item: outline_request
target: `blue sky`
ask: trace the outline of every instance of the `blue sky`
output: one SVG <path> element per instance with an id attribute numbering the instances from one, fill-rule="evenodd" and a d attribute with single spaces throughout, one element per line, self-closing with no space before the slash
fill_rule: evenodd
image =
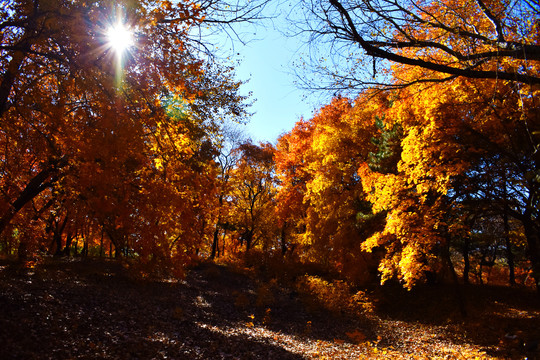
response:
<path id="1" fill-rule="evenodd" d="M 292 129 L 296 121 L 301 117 L 310 118 L 316 106 L 308 91 L 298 89 L 294 84 L 295 80 L 292 65 L 295 55 L 301 45 L 300 40 L 286 37 L 276 29 L 269 26 L 265 28 L 257 28 L 255 38 L 246 45 L 235 43 L 234 53 L 239 53 L 242 63 L 236 70 L 238 79 L 242 80 L 251 79 L 243 88 L 242 93 L 253 92 L 253 98 L 257 100 L 251 109 L 254 114 L 246 128 L 246 132 L 255 142 L 266 141 L 274 143 L 279 135 Z M 309 99 L 304 99 L 305 94 Z"/>

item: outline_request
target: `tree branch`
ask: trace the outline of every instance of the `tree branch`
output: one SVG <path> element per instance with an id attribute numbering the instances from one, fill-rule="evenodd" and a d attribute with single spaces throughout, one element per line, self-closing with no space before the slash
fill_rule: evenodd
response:
<path id="1" fill-rule="evenodd" d="M 491 12 L 486 6 L 482 0 L 476 0 L 477 3 L 484 13 L 486 15 L 493 25 L 495 29 L 497 34 L 497 38 L 500 43 L 504 43 L 505 41 L 501 23 Z"/>
<path id="2" fill-rule="evenodd" d="M 385 50 L 371 42 L 366 40 L 362 37 L 357 29 L 355 24 L 349 13 L 338 0 L 329 0 L 330 4 L 336 9 L 347 26 L 352 40 L 360 45 L 367 55 L 376 57 L 407 65 L 416 66 L 437 72 L 442 73 L 470 78 L 489 79 L 499 79 L 524 83 L 529 84 L 540 84 L 540 77 L 526 74 L 516 73 L 511 73 L 500 71 L 473 70 L 470 66 L 466 68 L 458 68 L 447 65 L 401 55 Z M 540 55 L 540 47 L 533 45 L 527 47 L 531 52 L 533 59 L 535 54 L 538 58 Z M 523 56 L 526 57 L 525 45 L 520 49 L 510 50 L 505 53 L 516 56 L 519 51 L 524 52 Z M 483 53 L 484 59 L 488 53 Z M 501 52 L 496 52 L 499 56 Z"/>

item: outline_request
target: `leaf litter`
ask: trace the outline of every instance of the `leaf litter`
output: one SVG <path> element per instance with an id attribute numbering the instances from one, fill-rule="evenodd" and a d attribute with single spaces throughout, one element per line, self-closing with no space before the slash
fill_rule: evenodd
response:
<path id="1" fill-rule="evenodd" d="M 523 341 L 539 336 L 534 329 L 540 322 L 539 307 L 508 305 L 508 317 L 504 318 L 505 301 L 493 301 L 492 314 L 475 309 L 476 316 L 463 320 L 423 321 L 421 313 L 414 319 L 414 308 L 404 309 L 408 302 L 396 298 L 393 311 L 370 311 L 354 314 L 315 307 L 293 291 L 274 282 L 270 290 L 267 285 L 262 292 L 269 302 L 261 298 L 261 284 L 246 274 L 213 264 L 204 264 L 192 269 L 184 280 L 135 278 L 118 262 L 101 260 L 56 261 L 33 268 L 31 272 L 12 266 L 3 266 L 0 271 L 0 341 L 6 359 L 285 359 L 481 359 L 504 358 L 513 359 L 538 358 L 537 348 L 525 351 Z M 524 339 L 517 344 L 515 338 Z"/>

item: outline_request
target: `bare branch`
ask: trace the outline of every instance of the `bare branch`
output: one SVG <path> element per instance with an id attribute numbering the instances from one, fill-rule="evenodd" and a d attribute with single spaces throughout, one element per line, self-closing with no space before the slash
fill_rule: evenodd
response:
<path id="1" fill-rule="evenodd" d="M 391 63 L 426 69 L 421 79 L 416 79 L 411 83 L 449 79 L 460 76 L 469 78 L 496 79 L 531 85 L 540 84 L 540 75 L 534 70 L 540 60 L 540 44 L 534 41 L 535 37 L 533 24 L 539 21 L 539 13 L 513 2 L 505 6 L 505 13 L 495 14 L 480 0 L 475 1 L 477 6 L 465 9 L 442 2 L 421 3 L 410 0 L 299 0 L 306 15 L 304 25 L 297 22 L 298 34 L 309 34 L 310 53 L 317 54 L 310 57 L 309 70 L 318 74 L 332 80 L 330 85 L 312 84 L 314 88 L 325 87 L 329 90 L 353 88 L 378 85 L 388 88 L 400 87 L 410 83 L 412 79 L 401 81 L 391 77 Z M 382 60 L 377 62 L 375 71 L 368 73 L 366 61 L 368 57 Z M 494 25 L 494 32 L 480 23 L 486 18 Z M 309 77 L 315 79 L 314 75 L 307 74 L 300 81 L 308 88 Z M 522 21 L 528 17 L 533 17 L 528 21 Z M 377 78 L 372 77 L 377 72 Z"/>

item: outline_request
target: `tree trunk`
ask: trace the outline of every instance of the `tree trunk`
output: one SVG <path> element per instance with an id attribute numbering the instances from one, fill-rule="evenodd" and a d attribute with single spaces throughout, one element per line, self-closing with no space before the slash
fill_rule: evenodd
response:
<path id="1" fill-rule="evenodd" d="M 246 252 L 247 252 L 251 249 L 253 237 L 253 232 L 252 230 L 248 230 L 246 233 L 245 239 L 246 241 Z"/>
<path id="2" fill-rule="evenodd" d="M 281 229 L 281 251 L 283 257 L 287 251 L 286 236 L 286 232 L 287 222 L 284 222 L 284 223 Z"/>
<path id="3" fill-rule="evenodd" d="M 224 229 L 222 237 L 222 245 L 221 250 L 222 251 L 218 252 L 218 256 L 223 257 L 225 255 L 226 241 L 226 229 Z"/>
<path id="4" fill-rule="evenodd" d="M 51 185 L 47 180 L 49 179 L 54 169 L 55 168 L 47 167 L 37 174 L 30 180 L 25 188 L 7 210 L 0 218 L 0 234 L 2 234 L 5 229 L 18 212 L 29 202 Z"/>
<path id="5" fill-rule="evenodd" d="M 117 259 L 127 255 L 128 246 L 125 240 L 125 235 L 123 235 L 121 230 L 119 231 L 110 227 L 105 226 L 104 229 L 109 239 L 114 246 L 114 257 Z"/>
<path id="6" fill-rule="evenodd" d="M 462 276 L 464 285 L 465 284 L 469 284 L 470 262 L 469 254 L 470 242 L 470 238 L 466 237 L 463 244 L 462 253 L 464 261 L 464 263 L 463 276 Z"/>
<path id="7" fill-rule="evenodd" d="M 17 254 L 19 261 L 23 261 L 27 260 L 28 256 L 28 252 L 27 245 L 25 242 L 21 241 L 19 244 L 18 248 L 18 252 Z"/>
<path id="8" fill-rule="evenodd" d="M 71 247 L 72 241 L 74 236 L 70 233 L 68 233 L 66 239 L 66 243 L 65 247 L 63 251 L 64 255 L 68 257 L 71 255 Z"/>
<path id="9" fill-rule="evenodd" d="M 81 252 L 82 257 L 88 257 L 88 240 L 86 236 L 84 239 L 83 248 Z"/>
<path id="10" fill-rule="evenodd" d="M 2 75 L 2 81 L 0 85 L 0 117 L 8 108 L 8 99 L 21 67 L 26 57 L 26 53 L 31 49 L 31 45 L 26 35 L 23 39 L 17 46 L 23 50 L 21 51 L 16 51 L 11 53 L 7 58 L 11 58 L 8 65 L 6 70 Z"/>
<path id="11" fill-rule="evenodd" d="M 62 224 L 57 224 L 53 232 L 53 236 L 56 244 L 55 256 L 63 256 L 62 239 L 62 235 L 64 231 L 68 221 L 68 215 L 67 213 Z"/>
<path id="12" fill-rule="evenodd" d="M 455 290 L 456 301 L 458 305 L 462 317 L 467 317 L 467 313 L 465 301 L 459 282 L 457 274 L 451 260 L 450 253 L 449 245 L 448 244 L 444 246 L 443 253 L 443 258 L 446 263 L 454 284 Z"/>
<path id="13" fill-rule="evenodd" d="M 509 270 L 509 283 L 511 286 L 515 285 L 514 260 L 514 257 L 512 252 L 509 223 L 508 214 L 509 210 L 508 205 L 507 180 L 506 169 L 504 169 L 503 172 L 504 187 L 503 190 L 504 201 L 503 222 L 504 228 L 505 246 L 506 254 Z"/>
<path id="14" fill-rule="evenodd" d="M 63 234 L 57 231 L 54 231 L 53 236 L 53 241 L 55 245 L 55 249 L 54 256 L 56 257 L 60 257 L 63 255 L 62 248 L 62 238 L 61 235 Z"/>
<path id="15" fill-rule="evenodd" d="M 527 240 L 529 260 L 530 260 L 532 266 L 533 276 L 535 283 L 536 288 L 540 296 L 540 240 L 538 232 L 531 220 L 527 216 L 527 220 L 523 222 L 525 234 Z"/>
<path id="16" fill-rule="evenodd" d="M 100 241 L 100 246 L 99 257 L 102 258 L 103 256 L 104 251 L 103 249 L 104 237 L 104 233 L 102 229 L 102 231 Z"/>
<path id="17" fill-rule="evenodd" d="M 505 247 L 507 260 L 508 264 L 509 272 L 509 283 L 511 286 L 515 285 L 514 256 L 512 250 L 509 225 L 508 218 L 508 213 L 506 207 L 503 214 L 504 229 Z"/>
<path id="18" fill-rule="evenodd" d="M 2 240 L 2 250 L 0 253 L 0 254 L 4 254 L 9 256 L 11 253 L 11 248 L 9 243 L 7 239 L 7 237 L 3 237 Z"/>
<path id="19" fill-rule="evenodd" d="M 211 250 L 210 259 L 213 260 L 216 256 L 216 254 L 218 250 L 219 229 L 219 225 L 217 223 L 213 235 L 213 240 Z"/>

